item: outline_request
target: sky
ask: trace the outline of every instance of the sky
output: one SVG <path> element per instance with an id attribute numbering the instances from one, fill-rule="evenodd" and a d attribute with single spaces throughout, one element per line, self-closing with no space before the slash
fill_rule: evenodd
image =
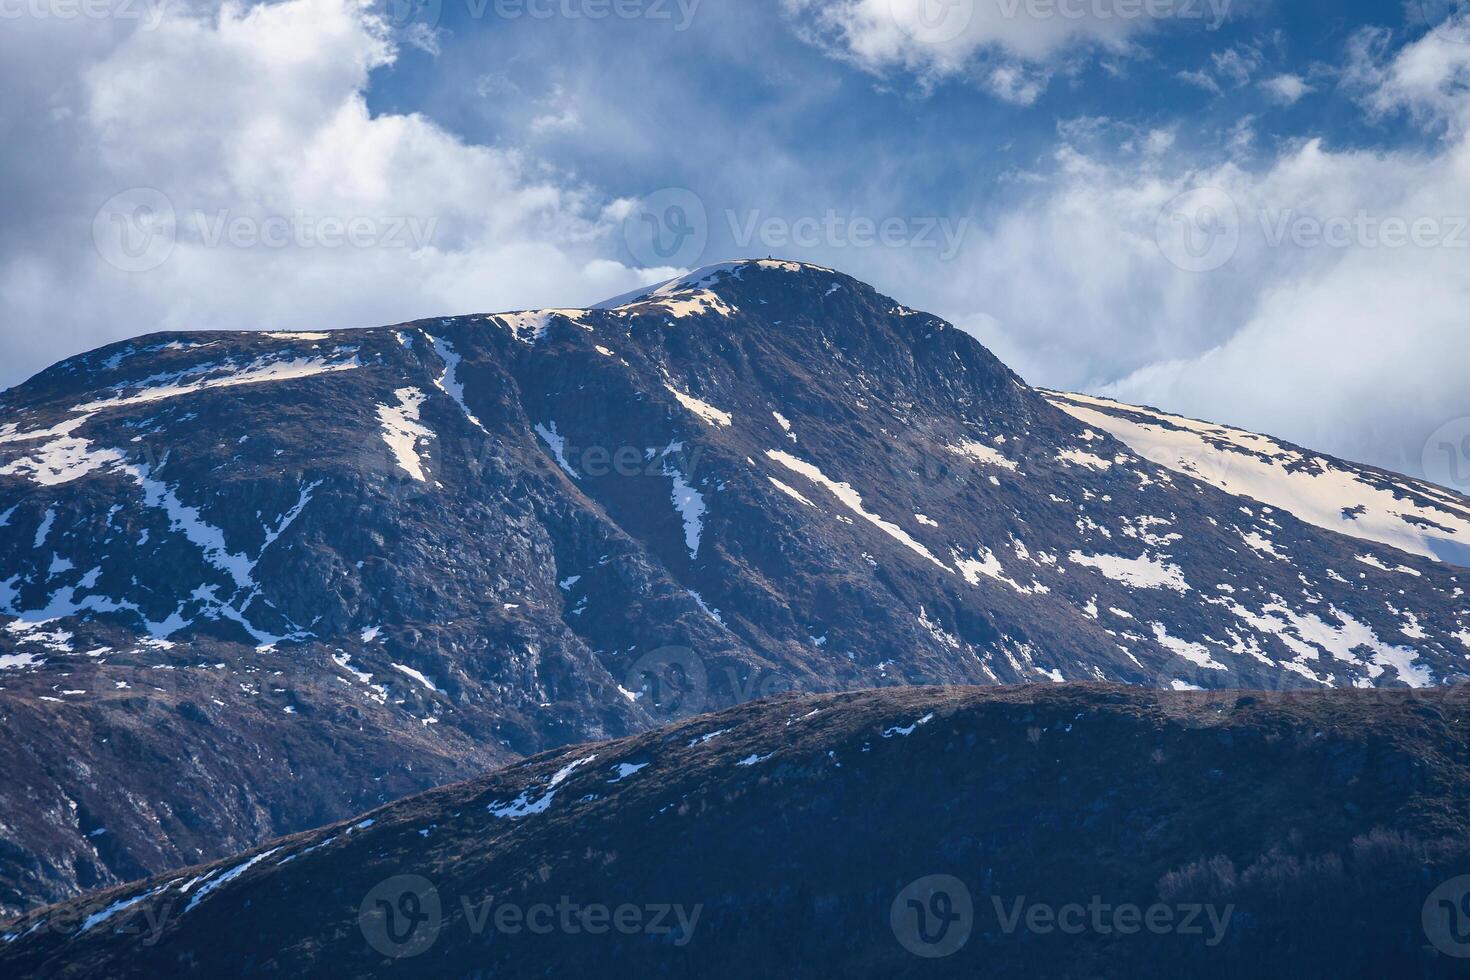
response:
<path id="1" fill-rule="evenodd" d="M 344 328 L 450 314 L 585 305 L 717 260 L 766 254 L 829 265 L 962 326 L 1033 384 L 1097 393 L 1261 431 L 1325 452 L 1470 488 L 1470 3 L 1465 0 L 449 0 L 273 0 L 0 0 L 0 387 L 16 384 L 62 357 L 155 330 Z"/>

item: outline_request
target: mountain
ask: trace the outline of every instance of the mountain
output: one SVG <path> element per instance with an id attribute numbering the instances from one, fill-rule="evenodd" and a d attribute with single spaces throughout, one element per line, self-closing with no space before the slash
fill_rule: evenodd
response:
<path id="1" fill-rule="evenodd" d="M 1112 686 L 924 688 L 806 697 L 787 695 L 617 741 L 562 750 L 215 863 L 178 871 L 42 911 L 3 927 L 0 969 L 6 976 L 89 978 L 182 976 L 621 977 L 1199 976 L 1402 977 L 1460 976 L 1466 945 L 1438 900 L 1466 893 L 1470 724 L 1461 693 L 1452 690 L 1279 693 L 1160 692 Z"/>
<path id="2" fill-rule="evenodd" d="M 1060 392 L 1044 392 L 1052 403 L 1080 420 L 1105 431 L 1153 462 L 1236 495 L 1280 509 L 1315 527 L 1464 567 L 1470 566 L 1470 508 L 1463 497 L 1441 487 L 1380 470 L 1336 460 L 1266 436 L 1096 397 Z M 1354 558 L 1374 564 L 1363 555 Z"/>
<path id="3" fill-rule="evenodd" d="M 591 309 L 462 316 L 357 331 L 154 334 L 64 361 L 0 397 L 0 766 L 0 909 L 9 911 L 224 855 L 562 745 L 634 734 L 668 721 L 786 691 L 823 692 L 900 685 L 1099 681 L 1167 688 L 1425 687 L 1455 680 L 1470 657 L 1463 575 L 1470 503 L 1446 491 L 1217 426 L 1028 386 L 966 333 L 827 268 L 761 260 L 716 266 Z"/>

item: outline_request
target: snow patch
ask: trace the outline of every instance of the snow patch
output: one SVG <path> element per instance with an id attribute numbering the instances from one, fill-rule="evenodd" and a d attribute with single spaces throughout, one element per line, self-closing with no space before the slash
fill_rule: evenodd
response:
<path id="1" fill-rule="evenodd" d="M 626 763 L 619 763 L 616 767 L 616 772 L 613 778 L 608 781 L 610 783 L 617 783 L 635 774 L 648 767 L 651 763 L 640 763 L 636 764 Z"/>
<path id="2" fill-rule="evenodd" d="M 1058 453 L 1055 458 L 1062 462 L 1086 467 L 1105 472 L 1111 469 L 1113 463 L 1095 455 L 1077 449 L 1068 449 Z"/>
<path id="3" fill-rule="evenodd" d="M 184 913 L 191 911 L 209 894 L 226 884 L 238 878 L 256 864 L 281 850 L 278 846 L 257 855 L 227 871 L 218 877 L 202 885 L 185 908 Z"/>
<path id="4" fill-rule="evenodd" d="M 1331 460 L 1254 433 L 1095 397 L 1057 392 L 1044 393 L 1053 404 L 1087 424 L 1106 431 L 1141 456 L 1157 464 L 1236 495 L 1282 510 L 1313 526 L 1429 558 L 1470 566 L 1470 500 L 1431 484 Z"/>
<path id="5" fill-rule="evenodd" d="M 862 497 L 848 484 L 831 481 L 814 465 L 784 452 L 767 450 L 766 456 L 828 490 L 847 508 L 917 554 L 946 571 L 951 571 L 920 543 L 901 528 L 864 509 Z"/>
<path id="6" fill-rule="evenodd" d="M 1167 589 L 1183 593 L 1191 590 L 1184 578 L 1182 569 L 1163 560 L 1146 555 L 1133 559 L 1109 555 L 1088 556 L 1079 551 L 1072 551 L 1068 558 L 1073 564 L 1094 569 L 1107 578 L 1135 588 Z"/>
<path id="7" fill-rule="evenodd" d="M 733 422 L 733 416 L 666 383 L 665 387 L 679 402 L 684 408 L 711 425 L 721 427 L 730 427 Z"/>
<path id="8" fill-rule="evenodd" d="M 263 357 L 241 367 L 232 363 L 201 365 L 171 375 L 148 379 L 141 383 L 124 387 L 140 389 L 129 395 L 119 395 L 73 406 L 72 411 L 91 414 L 108 409 L 146 404 L 202 392 L 245 385 L 301 380 L 326 374 L 354 370 L 362 366 L 352 350 L 354 356 L 347 360 L 333 360 L 323 357 L 286 359 Z M 223 372 L 191 381 L 184 378 L 216 371 Z"/>
<path id="9" fill-rule="evenodd" d="M 580 479 L 579 475 L 565 457 L 566 439 L 558 432 L 556 422 L 552 421 L 548 427 L 539 423 L 535 427 L 535 431 L 551 450 L 556 461 L 563 470 L 574 479 Z"/>
<path id="10" fill-rule="evenodd" d="M 591 330 L 591 327 L 580 321 L 587 311 L 576 309 L 554 309 L 500 314 L 492 318 L 506 327 L 515 339 L 529 346 L 535 346 L 545 335 L 553 317 L 559 315 L 586 330 Z"/>
<path id="11" fill-rule="evenodd" d="M 1373 555 L 1356 555 L 1354 559 L 1363 564 L 1382 571 L 1402 573 L 1415 577 L 1422 577 L 1422 573 L 1412 568 L 1402 565 L 1390 566 Z"/>
<path id="12" fill-rule="evenodd" d="M 546 792 L 536 800 L 531 799 L 532 787 L 525 790 L 514 800 L 509 803 L 493 803 L 486 807 L 489 812 L 499 819 L 520 819 L 545 812 L 552 803 L 557 787 L 569 777 L 578 767 L 591 763 L 598 757 L 594 754 L 572 762 L 556 772 L 549 781 Z"/>
<path id="13" fill-rule="evenodd" d="M 420 423 L 420 409 L 426 398 L 423 392 L 413 387 L 396 389 L 397 406 L 379 405 L 376 410 L 382 429 L 381 436 L 393 455 L 397 466 L 418 482 L 427 482 L 428 478 L 423 468 L 424 460 L 418 449 L 419 444 L 435 437 L 435 433 Z"/>
<path id="14" fill-rule="evenodd" d="M 165 886 L 159 886 L 155 888 L 130 898 L 117 900 L 105 908 L 88 916 L 83 922 L 76 935 L 80 935 L 105 922 L 122 912 L 137 905 L 162 891 Z"/>
<path id="15" fill-rule="evenodd" d="M 33 547 L 37 549 L 41 548 L 44 544 L 49 535 L 50 531 L 54 524 L 56 513 L 54 508 L 48 508 L 35 534 Z"/>
<path id="16" fill-rule="evenodd" d="M 1156 641 L 1165 648 L 1202 668 L 1223 671 L 1228 670 L 1226 666 L 1213 660 L 1207 647 L 1202 644 L 1187 641 L 1171 636 L 1164 625 L 1155 622 L 1152 627 Z"/>
<path id="17" fill-rule="evenodd" d="M 672 480 L 672 498 L 675 509 L 679 512 L 684 529 L 685 543 L 691 558 L 697 557 L 703 530 L 703 521 L 707 508 L 702 494 L 688 483 L 683 474 L 677 467 L 666 461 L 663 468 L 664 474 Z"/>
<path id="18" fill-rule="evenodd" d="M 1018 464 L 990 446 L 974 441 L 967 441 L 956 445 L 945 447 L 952 453 L 965 456 L 976 461 L 1008 470 L 1014 472 L 1018 470 Z"/>
<path id="19" fill-rule="evenodd" d="M 1021 594 L 1032 595 L 1049 594 L 1050 588 L 1035 582 L 1029 586 L 1022 585 L 1005 574 L 1005 569 L 995 554 L 988 549 L 981 549 L 975 559 L 962 558 L 955 554 L 955 566 L 970 585 L 979 585 L 982 576 L 1003 583 Z"/>
<path id="20" fill-rule="evenodd" d="M 816 507 L 813 503 L 798 491 L 774 477 L 767 477 L 770 481 L 778 490 L 802 504 L 811 507 Z"/>
<path id="21" fill-rule="evenodd" d="M 467 405 L 463 384 L 458 375 L 462 359 L 449 342 L 426 333 L 425 335 L 444 364 L 444 370 L 435 381 L 436 386 L 457 404 L 468 421 L 483 432 L 487 431 L 484 426 Z"/>
<path id="22" fill-rule="evenodd" d="M 432 692 L 438 694 L 445 693 L 438 688 L 423 674 L 419 671 L 405 665 L 394 663 L 390 667 L 411 678 Z"/>
<path id="23" fill-rule="evenodd" d="M 906 727 L 894 726 L 887 729 L 881 734 L 884 739 L 890 739 L 896 737 L 906 737 L 910 735 L 920 727 L 929 723 L 936 716 L 930 712 Z"/>
<path id="24" fill-rule="evenodd" d="M 1260 553 L 1279 561 L 1284 561 L 1288 560 L 1287 556 L 1278 550 L 1274 542 L 1267 537 L 1256 531 L 1246 533 L 1237 529 L 1237 531 L 1248 546 Z"/>
<path id="25" fill-rule="evenodd" d="M 31 455 L 18 458 L 0 468 L 0 475 L 21 476 L 40 486 L 50 487 L 70 483 L 96 471 L 108 469 L 124 462 L 124 457 L 118 451 L 110 449 L 93 449 L 89 440 L 65 434 L 43 445 Z"/>

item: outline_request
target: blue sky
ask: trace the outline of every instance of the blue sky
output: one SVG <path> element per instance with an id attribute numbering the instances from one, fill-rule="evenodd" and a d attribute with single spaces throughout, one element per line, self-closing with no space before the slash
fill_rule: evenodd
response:
<path id="1" fill-rule="evenodd" d="M 831 38 L 813 44 L 816 18 L 778 0 L 691 0 L 688 16 L 671 1 L 635 0 L 650 16 L 628 19 L 471 17 L 475 0 L 437 2 L 408 19 L 410 28 L 435 24 L 432 53 L 408 42 L 395 65 L 375 77 L 368 102 L 378 112 L 423 112 L 468 141 L 525 147 L 543 161 L 615 195 L 634 197 L 670 186 L 690 188 L 712 211 L 710 256 L 738 253 L 724 210 L 775 209 L 798 215 L 869 204 L 886 214 L 983 217 L 1026 197 L 1017 175 L 1045 172 L 1066 128 L 1088 118 L 1175 132 L 1171 153 L 1179 164 L 1231 155 L 1245 165 L 1280 143 L 1319 135 L 1340 148 L 1413 146 L 1434 139 L 1396 117 L 1368 120 L 1339 77 L 1351 37 L 1371 26 L 1418 34 L 1419 8 L 1382 4 L 1241 0 L 1216 27 L 1208 0 L 1197 0 L 1203 18 L 1143 29 L 1118 51 L 1077 42 L 1040 61 L 1014 60 L 1050 78 L 1028 105 L 997 96 L 985 73 L 1001 62 L 981 50 L 971 63 L 953 70 L 854 58 Z M 1289 105 L 1267 83 L 1284 76 L 1306 79 L 1311 90 Z M 1231 145 L 1236 127 L 1248 116 L 1256 139 L 1248 154 Z"/>
<path id="2" fill-rule="evenodd" d="M 1042 61 L 1053 76 L 1033 102 L 1022 106 L 997 97 L 984 76 L 987 59 L 945 73 L 877 61 L 855 61 L 834 44 L 809 43 L 814 19 L 777 0 L 696 0 L 686 29 L 674 0 L 668 2 L 669 20 L 471 18 L 468 2 L 450 2 L 409 22 L 436 22 L 435 55 L 407 44 L 397 63 L 374 80 L 369 103 L 381 111 L 423 111 L 468 140 L 536 146 L 539 156 L 629 195 L 677 183 L 719 197 L 732 162 L 710 152 L 712 147 L 738 147 L 757 160 L 781 160 L 794 167 L 811 189 L 839 199 L 896 191 L 917 208 L 968 209 L 1005 191 L 996 183 L 1009 171 L 1034 167 L 1055 148 L 1058 126 L 1081 117 L 1104 116 L 1142 126 L 1181 126 L 1178 149 L 1215 150 L 1244 115 L 1253 114 L 1263 142 L 1319 134 L 1345 146 L 1380 146 L 1418 138 L 1396 120 L 1366 121 L 1359 107 L 1336 90 L 1349 39 L 1366 27 L 1386 27 L 1414 35 L 1419 9 L 1388 4 L 1242 0 L 1216 28 L 1212 16 L 1143 30 L 1122 52 L 1073 45 Z M 1260 84 L 1287 73 L 1314 79 L 1314 91 L 1288 106 Z M 532 122 L 570 110 L 603 139 L 587 140 L 581 127 L 535 131 Z M 1211 58 L 1239 52 L 1250 82 L 1215 68 Z M 1211 76 L 1220 91 L 1181 78 L 1185 72 Z M 688 138 L 707 145 L 698 153 L 680 153 L 677 141 Z M 506 88 L 476 89 L 481 78 L 506 82 Z M 884 179 L 895 173 L 903 179 L 895 188 Z"/>
<path id="3" fill-rule="evenodd" d="M 1470 351 L 1470 237 L 1459 221 L 1470 209 L 1470 14 L 1453 0 L 1365 3 L 1247 0 L 526 0 L 300 0 L 222 5 L 214 0 L 97 0 L 91 16 L 63 17 L 64 0 L 8 0 L 0 45 L 6 200 L 0 240 L 0 385 L 15 383 L 63 356 L 152 329 L 343 327 L 450 313 L 589 303 L 702 262 L 768 253 L 831 265 L 962 325 L 1034 383 L 1104 393 L 1277 434 L 1318 449 L 1453 483 L 1443 445 L 1470 445 L 1470 389 L 1459 375 Z M 332 226 L 351 223 L 359 233 L 345 244 Z M 1410 243 L 1396 240 L 1394 222 L 1417 230 Z"/>

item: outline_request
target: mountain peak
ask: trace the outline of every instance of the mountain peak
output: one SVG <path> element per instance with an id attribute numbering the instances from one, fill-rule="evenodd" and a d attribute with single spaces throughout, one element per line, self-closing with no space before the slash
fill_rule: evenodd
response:
<path id="1" fill-rule="evenodd" d="M 647 301 L 651 297 L 665 297 L 704 291 L 719 292 L 733 283 L 746 282 L 746 277 L 752 273 L 788 276 L 824 276 L 841 285 L 854 284 L 867 289 L 872 289 L 861 281 L 831 269 L 810 263 L 766 258 L 734 260 L 703 266 L 681 276 L 632 291 L 595 304 L 592 309 L 617 309 Z"/>

